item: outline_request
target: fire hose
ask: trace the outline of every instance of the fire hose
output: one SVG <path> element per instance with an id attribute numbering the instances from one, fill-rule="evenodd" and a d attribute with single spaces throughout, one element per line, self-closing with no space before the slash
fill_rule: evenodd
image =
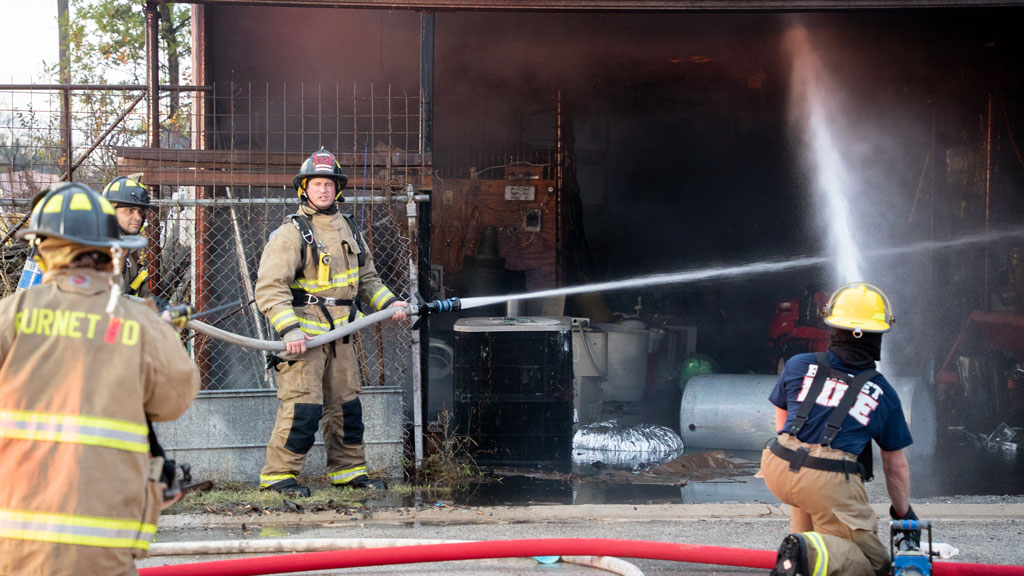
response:
<path id="1" fill-rule="evenodd" d="M 243 347 L 261 351 L 274 352 L 282 352 L 286 349 L 284 343 L 279 341 L 268 341 L 242 336 L 193 319 L 189 319 L 184 326 L 206 336 Z M 306 343 L 307 348 L 319 346 L 332 342 L 365 328 L 391 318 L 398 312 L 399 308 L 387 308 L 344 324 L 326 333 L 316 336 Z M 417 300 L 404 310 L 411 316 L 419 316 L 421 320 L 431 313 L 460 310 L 460 301 L 456 298 L 426 302 L 416 294 Z M 418 325 L 419 320 L 413 326 L 414 330 Z"/>
<path id="2" fill-rule="evenodd" d="M 150 546 L 149 556 L 189 556 L 205 554 L 257 554 L 306 552 L 398 547 L 399 546 L 442 544 L 471 542 L 463 540 L 419 539 L 366 538 L 302 538 L 296 539 L 239 540 L 219 541 L 200 541 L 155 543 Z M 633 564 L 615 557 L 603 556 L 551 556 L 535 558 L 540 562 L 549 563 L 556 560 L 560 562 L 599 569 L 623 576 L 643 576 L 643 572 Z"/>
<path id="3" fill-rule="evenodd" d="M 143 568 L 139 570 L 140 576 L 182 575 L 187 576 L 245 576 L 265 574 L 276 574 L 370 566 L 480 559 L 549 556 L 610 556 L 765 569 L 773 568 L 777 554 L 773 551 L 667 542 L 589 538 L 551 538 L 448 543 L 361 549 L 323 551 Z M 1024 566 L 994 565 L 943 562 L 934 564 L 935 576 L 1024 576 Z"/>
<path id="4" fill-rule="evenodd" d="M 207 336 L 246 348 L 270 352 L 282 352 L 286 349 L 284 343 L 279 341 L 269 341 L 242 336 L 204 323 L 197 320 L 190 320 L 184 325 L 188 328 Z M 306 343 L 307 348 L 323 345 L 334 341 L 359 330 L 390 318 L 398 312 L 398 308 L 388 308 L 344 324 L 328 332 L 314 337 L 312 341 Z"/>

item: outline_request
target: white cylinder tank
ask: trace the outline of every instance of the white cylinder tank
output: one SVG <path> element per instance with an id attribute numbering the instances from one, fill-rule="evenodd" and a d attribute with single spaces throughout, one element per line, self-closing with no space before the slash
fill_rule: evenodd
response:
<path id="1" fill-rule="evenodd" d="M 774 435 L 774 407 L 768 399 L 777 379 L 777 375 L 713 374 L 699 374 L 692 377 L 685 386 L 680 407 L 680 433 L 686 447 L 760 451 Z M 930 390 L 919 379 L 899 377 L 888 379 L 898 393 L 915 442 L 910 448 L 915 454 L 930 454 L 934 452 L 936 429 L 934 400 Z"/>

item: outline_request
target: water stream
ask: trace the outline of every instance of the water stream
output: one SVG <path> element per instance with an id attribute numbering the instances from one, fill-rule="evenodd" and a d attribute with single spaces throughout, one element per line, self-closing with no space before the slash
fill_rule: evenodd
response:
<path id="1" fill-rule="evenodd" d="M 824 218 L 818 219 L 824 226 L 837 284 L 867 280 L 861 265 L 861 255 L 853 224 L 855 220 L 848 200 L 857 188 L 854 172 L 849 169 L 842 153 L 838 137 L 841 132 L 838 121 L 844 116 L 835 103 L 835 88 L 813 45 L 805 28 L 797 26 L 787 32 L 785 45 L 793 64 L 790 89 L 791 100 L 790 111 L 791 118 L 804 143 L 807 160 L 815 182 L 814 196 Z"/>
<path id="2" fill-rule="evenodd" d="M 461 308 L 466 309 L 519 300 L 647 287 L 671 284 L 685 284 L 711 280 L 728 279 L 783 272 L 825 264 L 834 260 L 828 256 L 804 256 L 784 260 L 755 262 L 729 266 L 702 268 L 568 287 L 542 290 L 516 294 L 461 298 Z M 1024 227 L 1015 227 L 941 240 L 925 241 L 868 251 L 864 254 L 881 260 L 911 254 L 921 254 L 933 251 L 949 250 L 1015 239 L 1024 238 Z"/>

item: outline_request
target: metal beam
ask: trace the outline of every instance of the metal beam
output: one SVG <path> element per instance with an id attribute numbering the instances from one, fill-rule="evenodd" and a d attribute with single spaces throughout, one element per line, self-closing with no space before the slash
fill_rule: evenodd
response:
<path id="1" fill-rule="evenodd" d="M 1024 5 L 1024 0 L 648 0 L 189 0 L 193 4 L 241 5 L 291 7 L 399 9 L 453 11 L 581 11 L 644 12 L 755 11 L 815 11 L 979 7 L 1003 7 Z M 185 3 L 178 0 L 149 0 L 158 3 Z"/>
<path id="2" fill-rule="evenodd" d="M 149 146 L 153 148 L 160 148 L 159 88 L 159 39 L 158 35 L 159 15 L 154 2 L 147 2 L 145 7 L 147 70 L 147 88 L 149 96 L 148 109 L 149 120 L 148 137 Z"/>

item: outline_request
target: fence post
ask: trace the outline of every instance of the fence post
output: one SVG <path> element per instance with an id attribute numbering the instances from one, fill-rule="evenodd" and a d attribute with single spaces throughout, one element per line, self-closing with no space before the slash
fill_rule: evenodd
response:
<path id="1" fill-rule="evenodd" d="M 419 330 L 410 330 L 410 345 L 412 377 L 413 419 L 414 439 L 415 469 L 417 476 L 422 468 L 423 450 L 423 406 L 425 402 L 423 396 L 423 382 L 422 373 L 418 368 L 421 362 L 421 339 Z M 414 197 L 414 189 L 412 184 L 408 184 L 406 190 L 407 195 L 406 212 L 408 219 L 408 230 L 411 247 L 416 249 L 418 232 L 417 225 L 417 208 Z M 409 272 L 410 292 L 414 294 L 418 291 L 418 285 L 417 260 L 414 254 L 410 254 L 409 263 Z"/>

